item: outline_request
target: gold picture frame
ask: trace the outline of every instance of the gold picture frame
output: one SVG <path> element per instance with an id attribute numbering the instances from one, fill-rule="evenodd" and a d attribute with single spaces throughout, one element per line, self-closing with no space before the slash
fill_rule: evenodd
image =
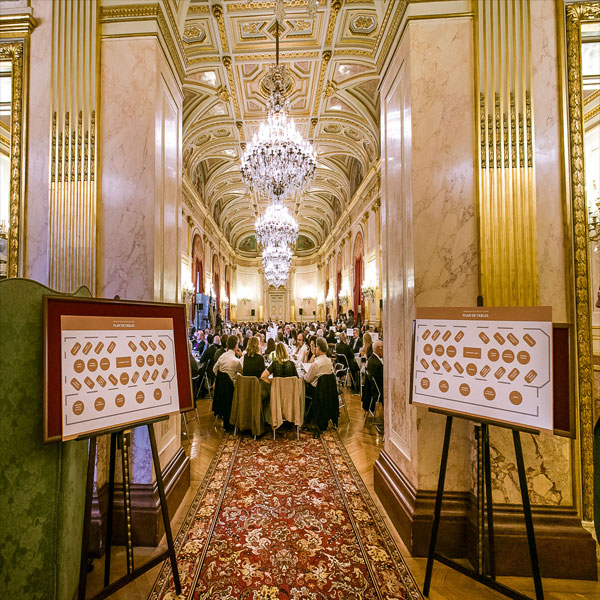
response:
<path id="1" fill-rule="evenodd" d="M 583 103 L 581 61 L 581 23 L 600 20 L 600 2 L 568 2 L 563 0 L 562 9 L 563 30 L 565 34 L 566 106 L 565 140 L 567 147 L 567 168 L 570 194 L 568 215 L 571 230 L 573 265 L 573 305 L 575 326 L 576 386 L 578 399 L 581 458 L 582 518 L 586 521 L 593 521 L 593 439 L 594 417 L 592 346 L 591 329 L 591 302 L 588 224 L 585 191 L 584 154 Z"/>
<path id="2" fill-rule="evenodd" d="M 27 42 L 23 39 L 15 40 L 8 40 L 0 39 L 0 61 L 10 61 L 12 65 L 11 73 L 12 83 L 10 132 L 10 175 L 7 265 L 7 277 L 16 277 L 21 274 L 22 234 L 22 220 L 24 201 L 24 158 L 25 154 L 24 147 L 25 132 L 26 128 L 25 117 L 26 103 L 24 62 Z"/>

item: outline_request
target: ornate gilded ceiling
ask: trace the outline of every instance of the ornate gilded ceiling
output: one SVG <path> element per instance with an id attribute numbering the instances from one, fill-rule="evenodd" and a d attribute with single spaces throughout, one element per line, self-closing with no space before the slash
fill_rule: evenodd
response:
<path id="1" fill-rule="evenodd" d="M 307 195 L 289 200 L 288 205 L 299 221 L 301 238 L 297 254 L 310 254 L 320 247 L 365 175 L 379 156 L 378 53 L 389 35 L 391 16 L 399 2 L 392 0 L 322 0 L 314 18 L 309 17 L 307 0 L 287 0 L 285 17 L 280 30 L 281 47 L 280 61 L 288 66 L 293 81 L 288 93 L 292 116 L 302 134 L 313 142 L 318 158 L 317 179 Z M 188 5 L 182 35 L 187 61 L 186 79 L 184 83 L 183 162 L 185 173 L 233 247 L 243 255 L 256 256 L 256 245 L 252 239 L 255 217 L 266 208 L 266 202 L 248 193 L 240 175 L 240 154 L 266 114 L 266 93 L 262 83 L 269 66 L 275 61 L 275 30 L 274 1 L 255 2 L 191 0 Z"/>

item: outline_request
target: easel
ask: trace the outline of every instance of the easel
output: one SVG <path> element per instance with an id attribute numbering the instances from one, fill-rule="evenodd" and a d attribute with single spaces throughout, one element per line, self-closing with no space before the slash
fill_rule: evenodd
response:
<path id="1" fill-rule="evenodd" d="M 92 497 L 98 435 L 110 434 L 109 490 L 108 495 L 107 533 L 104 578 L 104 588 L 90 600 L 100 600 L 109 596 L 169 557 L 171 566 L 176 593 L 181 594 L 181 588 L 162 475 L 153 424 L 165 420 L 169 417 L 161 417 L 130 426 L 121 427 L 79 438 L 89 440 L 85 507 L 78 591 L 78 600 L 86 600 L 86 584 L 91 518 Z M 134 568 L 133 546 L 131 524 L 130 476 L 129 465 L 129 442 L 130 434 L 124 431 L 145 425 L 148 429 L 164 527 L 167 541 L 167 549 L 138 568 Z M 116 450 L 118 446 L 122 451 L 122 462 L 124 513 L 127 532 L 127 574 L 110 584 L 110 564 L 112 544 L 112 530 L 114 503 Z"/>
<path id="2" fill-rule="evenodd" d="M 532 515 L 527 486 L 520 434 L 521 431 L 535 432 L 491 421 L 479 420 L 483 450 L 483 462 L 485 501 L 480 503 L 482 512 L 487 508 L 487 551 L 484 543 L 483 548 L 482 572 L 471 569 L 443 555 L 436 552 L 437 539 L 439 528 L 453 417 L 465 418 L 473 421 L 472 417 L 465 417 L 430 408 L 430 412 L 446 415 L 446 422 L 431 536 L 423 590 L 425 597 L 429 595 L 434 559 L 443 564 L 514 600 L 531 600 L 530 597 L 496 581 L 491 470 L 489 435 L 489 424 L 512 429 L 521 494 L 534 584 L 536 600 L 543 600 L 543 591 L 534 533 Z"/>

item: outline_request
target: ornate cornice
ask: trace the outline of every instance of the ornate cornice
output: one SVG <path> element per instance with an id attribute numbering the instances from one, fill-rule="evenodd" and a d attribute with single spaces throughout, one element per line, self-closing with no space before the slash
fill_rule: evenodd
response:
<path id="1" fill-rule="evenodd" d="M 321 250 L 317 253 L 317 259 L 327 262 L 336 254 L 336 246 L 343 242 L 346 236 L 351 235 L 353 223 L 360 222 L 362 213 L 371 209 L 374 213 L 377 210 L 380 203 L 380 193 L 381 189 L 380 182 L 380 160 L 371 169 L 363 181 L 354 194 L 350 202 L 345 209 L 335 225 L 321 246 Z M 324 258 L 329 255 L 330 259 Z"/>
<path id="2" fill-rule="evenodd" d="M 155 19 L 161 34 L 165 41 L 169 55 L 172 59 L 181 82 L 184 82 L 187 63 L 183 43 L 173 14 L 169 2 L 156 3 L 141 5 L 101 6 L 100 20 L 102 24 L 118 22 L 126 22 Z"/>
<path id="3" fill-rule="evenodd" d="M 19 36 L 26 36 L 30 35 L 38 23 L 34 18 L 31 12 L 26 12 L 19 14 L 0 14 L 0 39 L 5 38 Z"/>

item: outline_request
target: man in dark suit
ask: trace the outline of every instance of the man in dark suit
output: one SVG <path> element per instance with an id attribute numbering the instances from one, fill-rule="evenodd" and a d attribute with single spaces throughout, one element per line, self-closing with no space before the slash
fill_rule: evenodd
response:
<path id="1" fill-rule="evenodd" d="M 359 386 L 359 369 L 351 349 L 347 342 L 347 337 L 345 332 L 340 332 L 340 342 L 336 346 L 336 353 L 345 357 L 350 370 L 352 381 L 352 389 L 356 392 Z"/>
<path id="2" fill-rule="evenodd" d="M 360 334 L 359 328 L 353 328 L 353 337 L 349 345 L 351 350 L 353 354 L 358 354 L 363 344 L 362 339 L 359 334 Z"/>
<path id="3" fill-rule="evenodd" d="M 201 363 L 205 363 L 205 369 L 209 379 L 212 381 L 214 378 L 213 368 L 216 362 L 215 355 L 217 351 L 220 347 L 220 341 L 218 337 L 211 334 L 207 336 L 208 345 L 204 353 L 201 358 Z"/>
<path id="4" fill-rule="evenodd" d="M 383 404 L 383 364 L 382 360 L 383 356 L 383 343 L 381 340 L 377 340 L 373 345 L 373 352 L 367 363 L 367 371 L 377 384 L 381 395 L 380 400 Z M 377 391 L 373 389 L 373 397 L 376 397 Z"/>

